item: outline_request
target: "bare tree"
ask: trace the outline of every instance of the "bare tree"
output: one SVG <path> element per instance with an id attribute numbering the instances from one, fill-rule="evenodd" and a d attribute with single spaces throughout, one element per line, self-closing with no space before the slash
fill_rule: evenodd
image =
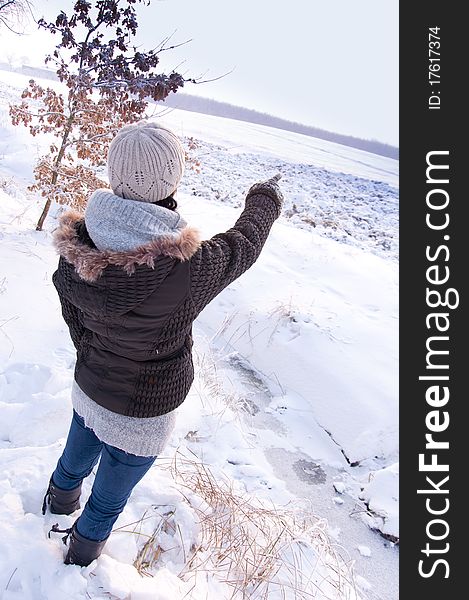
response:
<path id="1" fill-rule="evenodd" d="M 0 26 L 4 26 L 11 31 L 20 35 L 21 32 L 15 29 L 25 23 L 32 15 L 32 5 L 30 0 L 0 0 Z"/>

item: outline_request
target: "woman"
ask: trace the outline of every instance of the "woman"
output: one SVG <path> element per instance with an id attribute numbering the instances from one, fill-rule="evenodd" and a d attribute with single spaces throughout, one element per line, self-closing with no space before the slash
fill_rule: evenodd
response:
<path id="1" fill-rule="evenodd" d="M 110 144 L 107 162 L 111 190 L 98 190 L 89 198 L 84 217 L 72 210 L 64 214 L 54 235 L 54 242 L 60 255 L 59 266 L 52 278 L 61 300 L 62 313 L 77 351 L 77 358 L 72 393 L 73 417 L 65 448 L 51 477 L 43 506 L 44 515 L 48 504 L 53 514 L 70 514 L 78 509 L 82 482 L 100 459 L 91 494 L 80 516 L 69 530 L 61 530 L 70 541 L 64 563 L 85 566 L 99 556 L 117 518 L 124 508 L 132 490 L 152 465 L 165 446 L 174 426 L 176 409 L 186 398 L 193 380 L 191 325 L 203 308 L 256 261 L 275 220 L 280 214 L 283 198 L 277 184 L 279 176 L 253 186 L 246 196 L 245 207 L 234 227 L 204 242 L 176 211 L 177 204 L 173 197 L 184 172 L 184 149 L 175 134 L 158 124 L 142 122 L 122 129 Z"/>

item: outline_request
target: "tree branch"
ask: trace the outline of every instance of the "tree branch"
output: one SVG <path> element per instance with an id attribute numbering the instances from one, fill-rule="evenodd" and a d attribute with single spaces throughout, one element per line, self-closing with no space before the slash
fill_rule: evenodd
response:
<path id="1" fill-rule="evenodd" d="M 150 85 L 170 85 L 169 77 L 167 81 L 160 79 L 161 75 L 154 77 L 146 78 L 139 83 L 134 80 L 130 81 L 126 79 L 117 79 L 98 81 L 90 83 L 91 87 L 99 89 L 108 88 L 108 89 L 127 88 L 140 87 Z M 199 83 L 193 79 L 183 79 L 184 83 Z M 204 83 L 206 82 L 199 82 Z"/>
<path id="2" fill-rule="evenodd" d="M 21 32 L 15 30 L 12 25 L 12 19 L 20 23 L 22 18 L 29 12 L 35 21 L 32 11 L 30 0 L 0 0 L 0 24 L 2 24 L 10 31 L 16 35 L 21 35 Z"/>
<path id="3" fill-rule="evenodd" d="M 192 83 L 197 84 L 203 84 L 212 82 L 217 81 L 229 75 L 234 72 L 235 68 L 236 67 L 232 67 L 234 68 L 224 74 L 210 79 L 201 80 L 197 79 L 194 79 L 188 80 Z M 203 75 L 199 76 L 203 78 Z"/>
<path id="4" fill-rule="evenodd" d="M 74 145 L 78 143 L 94 143 L 101 138 L 109 138 L 109 132 L 105 132 L 107 133 L 93 135 L 93 136 L 85 138 L 77 138 L 69 140 L 68 146 L 69 145 L 70 146 Z"/>
<path id="5" fill-rule="evenodd" d="M 158 50 L 154 50 L 154 54 L 158 54 L 162 52 L 175 49 L 183 46 L 193 41 L 193 39 L 190 39 L 185 41 L 171 46 L 161 47 Z"/>
<path id="6" fill-rule="evenodd" d="M 67 116 L 62 112 L 50 111 L 43 113 L 33 113 L 27 110 L 19 108 L 20 107 L 15 107 L 15 111 L 36 118 L 40 118 L 54 115 L 64 117 L 62 118 L 67 119 Z"/>
<path id="7" fill-rule="evenodd" d="M 9 6 L 14 4 L 16 0 L 8 0 L 1 3 L 0 4 L 0 11 L 4 10 L 5 9 Z"/>
<path id="8" fill-rule="evenodd" d="M 68 179 L 80 181 L 80 183 L 83 179 L 79 176 L 63 171 L 58 167 L 52 167 L 48 164 L 44 164 L 43 166 L 50 171 L 55 174 L 57 174 L 57 180 L 59 176 L 64 177 Z M 85 166 L 83 167 L 87 169 L 92 172 L 94 171 L 88 167 Z M 57 181 L 53 183 L 50 185 L 56 185 Z"/>
<path id="9" fill-rule="evenodd" d="M 0 16 L 0 21 L 8 30 L 17 35 L 21 35 L 20 32 L 14 30 L 9 24 L 6 19 L 2 16 Z"/>

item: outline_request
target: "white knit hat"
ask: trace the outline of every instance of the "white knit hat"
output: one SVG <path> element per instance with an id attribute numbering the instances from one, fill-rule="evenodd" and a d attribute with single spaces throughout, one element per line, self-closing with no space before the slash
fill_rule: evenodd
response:
<path id="1" fill-rule="evenodd" d="M 136 124 L 123 127 L 110 144 L 107 161 L 109 181 L 114 194 L 123 198 L 147 202 L 157 202 L 168 197 L 176 190 L 184 172 L 185 153 L 180 141 L 172 131 L 156 123 L 142 121 Z"/>

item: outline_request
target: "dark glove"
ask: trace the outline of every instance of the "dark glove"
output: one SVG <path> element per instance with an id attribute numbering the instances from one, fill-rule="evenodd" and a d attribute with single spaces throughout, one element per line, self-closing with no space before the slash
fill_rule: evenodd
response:
<path id="1" fill-rule="evenodd" d="M 277 202 L 280 209 L 282 206 L 284 201 L 284 197 L 277 182 L 281 179 L 282 175 L 279 173 L 274 176 L 266 181 L 257 183 L 252 186 L 249 190 L 247 195 L 246 200 L 251 196 L 259 194 L 266 195 L 268 196 Z"/>

